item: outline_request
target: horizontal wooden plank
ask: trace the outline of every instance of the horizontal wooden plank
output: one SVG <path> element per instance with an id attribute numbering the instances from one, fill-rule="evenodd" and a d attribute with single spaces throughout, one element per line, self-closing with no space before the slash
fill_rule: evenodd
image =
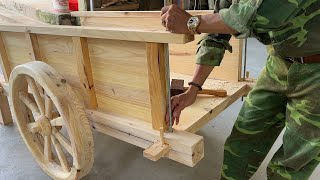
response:
<path id="1" fill-rule="evenodd" d="M 160 11 L 147 12 L 141 11 L 130 12 L 132 11 L 123 12 L 120 11 L 116 12 L 75 12 L 75 15 L 79 16 L 81 21 L 82 26 L 116 27 L 122 28 L 152 30 L 156 29 L 161 30 L 165 30 L 161 23 L 160 16 L 159 17 Z M 177 73 L 191 75 L 193 75 L 195 67 L 196 53 L 199 45 L 197 44 L 203 35 L 196 35 L 194 41 L 186 44 L 170 44 L 169 48 L 170 52 L 170 61 L 171 71 Z M 239 81 L 241 76 L 242 62 L 242 40 L 233 38 L 229 41 L 233 48 L 233 52 L 226 51 L 224 58 L 220 65 L 220 66 L 215 67 L 211 74 L 210 73 L 209 78 L 214 79 L 226 80 L 231 81 Z M 212 13 L 212 11 L 189 11 L 195 14 L 208 14 Z"/>
<path id="2" fill-rule="evenodd" d="M 227 97 L 219 97 L 207 95 L 198 95 L 196 102 L 192 105 L 184 109 L 181 114 L 179 124 L 178 126 L 174 126 L 175 129 L 187 131 L 193 133 L 198 131 L 211 120 L 232 104 L 234 102 L 245 94 L 246 94 L 249 89 L 247 83 L 249 82 L 232 82 L 216 80 L 208 79 L 205 83 L 203 87 L 207 89 L 223 89 L 227 91 Z M 190 76 L 180 74 L 172 73 L 170 77 L 177 79 L 185 79 L 185 86 L 187 86 L 187 82 L 191 81 L 192 77 Z"/>
<path id="3" fill-rule="evenodd" d="M 139 17 L 147 18 L 151 18 L 160 17 L 160 11 L 110 11 L 112 12 L 108 11 L 100 12 L 102 11 L 97 12 L 91 11 L 76 11 L 71 13 L 72 16 L 81 17 L 108 17 L 127 18 L 127 17 L 134 18 L 141 18 Z M 188 10 L 187 12 L 193 15 L 203 15 L 213 13 L 213 11 L 211 10 L 200 10 L 202 11 L 196 10 Z"/>
<path id="4" fill-rule="evenodd" d="M 194 36 L 185 35 L 181 34 L 175 34 L 167 32 L 164 30 L 155 29 L 151 30 L 133 29 L 124 28 L 116 27 L 94 27 L 72 26 L 45 25 L 38 25 L 40 26 L 32 25 L 5 24 L 0 24 L 0 31 L 17 32 L 24 32 L 38 34 L 40 34 L 66 36 L 84 37 L 93 38 L 107 39 L 122 40 L 132 41 L 149 42 L 168 43 L 172 43 L 183 44 L 194 40 Z"/>
<path id="5" fill-rule="evenodd" d="M 152 129 L 151 124 L 146 122 L 124 117 L 116 116 L 109 114 L 101 112 L 91 110 L 87 110 L 87 113 L 89 120 L 99 125 L 99 128 L 103 128 L 105 130 L 99 132 L 105 132 L 108 134 L 113 133 L 114 137 L 118 138 L 117 131 L 121 131 L 119 139 L 131 138 L 124 141 L 142 147 L 150 146 L 150 142 L 154 143 L 160 140 L 159 132 Z M 198 135 L 182 131 L 176 130 L 172 133 L 165 133 L 164 137 L 170 148 L 169 152 L 165 155 L 170 159 L 177 161 L 188 166 L 192 167 L 198 163 L 202 159 L 204 155 L 204 147 L 203 137 Z M 109 133 L 108 130 L 109 128 L 114 129 Z M 125 136 L 123 133 L 129 134 L 131 136 Z M 146 141 L 146 145 L 140 144 Z M 137 137 L 132 140 L 132 136 Z M 142 140 L 135 139 L 137 138 L 142 139 Z"/>

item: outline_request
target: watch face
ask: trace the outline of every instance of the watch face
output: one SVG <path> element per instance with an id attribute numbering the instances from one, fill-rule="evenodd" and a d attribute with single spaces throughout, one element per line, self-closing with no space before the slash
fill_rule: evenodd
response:
<path id="1" fill-rule="evenodd" d="M 188 23 L 190 27 L 196 27 L 198 25 L 199 21 L 198 17 L 192 17 L 190 18 Z"/>

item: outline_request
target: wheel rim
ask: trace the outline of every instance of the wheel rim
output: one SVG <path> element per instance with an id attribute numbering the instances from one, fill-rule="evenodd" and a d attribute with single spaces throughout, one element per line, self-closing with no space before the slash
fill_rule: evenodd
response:
<path id="1" fill-rule="evenodd" d="M 14 77 L 12 81 L 10 78 L 10 100 L 13 107 L 13 115 L 15 116 L 19 130 L 29 149 L 32 153 L 43 170 L 50 176 L 55 179 L 76 179 L 86 174 L 92 166 L 91 160 L 85 159 L 88 155 L 82 155 L 81 152 L 87 148 L 82 145 L 85 144 L 93 144 L 92 139 L 92 135 L 85 141 L 75 135 L 80 133 L 80 124 L 78 127 L 74 127 L 76 123 L 70 123 L 70 121 L 75 121 L 77 118 L 73 106 L 65 102 L 70 102 L 70 100 L 65 101 L 55 97 L 64 93 L 58 91 L 58 95 L 51 89 L 44 85 L 45 81 L 39 80 L 37 75 L 30 73 L 19 73 L 26 71 L 21 71 L 18 67 L 17 73 L 12 73 Z M 40 62 L 40 66 L 49 67 Z M 92 152 L 88 153 L 92 156 Z"/>

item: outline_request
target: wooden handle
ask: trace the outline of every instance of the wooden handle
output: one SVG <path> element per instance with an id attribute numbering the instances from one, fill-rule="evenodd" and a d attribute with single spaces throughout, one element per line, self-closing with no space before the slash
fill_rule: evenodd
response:
<path id="1" fill-rule="evenodd" d="M 225 97 L 227 96 L 227 92 L 224 90 L 216 90 L 208 89 L 204 89 L 200 91 L 199 90 L 198 94 L 202 94 L 213 95 L 220 97 Z"/>
<path id="2" fill-rule="evenodd" d="M 227 95 L 227 94 L 226 90 L 221 89 L 219 90 L 207 89 L 203 89 L 200 91 L 198 91 L 198 94 L 202 94 L 213 95 L 220 97 L 226 97 Z M 188 87 L 184 87 L 184 91 L 187 91 L 188 89 Z"/>

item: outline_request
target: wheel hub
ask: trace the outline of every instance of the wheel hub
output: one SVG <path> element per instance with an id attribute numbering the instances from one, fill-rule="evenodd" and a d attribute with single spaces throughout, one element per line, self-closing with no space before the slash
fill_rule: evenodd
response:
<path id="1" fill-rule="evenodd" d="M 41 134 L 45 135 L 43 136 L 48 136 L 52 134 L 52 128 L 50 123 L 48 119 L 44 116 L 40 116 L 37 121 L 38 124 L 41 129 Z"/>

